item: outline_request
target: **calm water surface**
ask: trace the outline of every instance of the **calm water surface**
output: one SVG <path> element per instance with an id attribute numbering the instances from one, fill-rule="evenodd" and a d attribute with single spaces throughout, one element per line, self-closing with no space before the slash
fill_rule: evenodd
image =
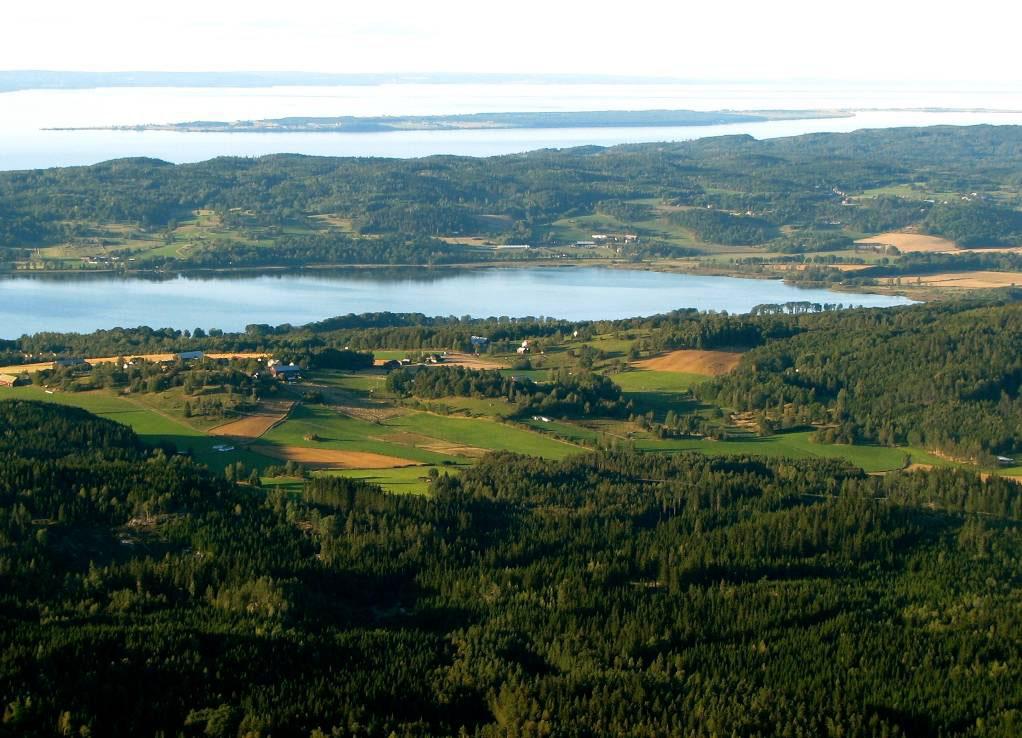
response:
<path id="1" fill-rule="evenodd" d="M 136 278 L 75 277 L 67 278 L 20 277 L 0 279 L 0 337 L 7 339 L 42 331 L 87 332 L 103 328 L 139 326 L 239 330 L 252 323 L 297 325 L 339 315 L 374 312 L 417 312 L 432 316 L 547 316 L 574 320 L 611 319 L 654 314 L 682 308 L 745 313 L 758 304 L 803 301 L 874 307 L 908 304 L 911 300 L 894 296 L 840 293 L 821 289 L 800 289 L 776 280 L 755 280 L 595 268 L 526 268 L 402 273 L 352 272 L 310 273 L 211 278 L 179 277 L 161 281 Z"/>
<path id="2" fill-rule="evenodd" d="M 413 157 L 440 154 L 484 156 L 584 145 L 610 145 L 648 141 L 677 141 L 728 134 L 747 134 L 760 138 L 902 126 L 994 124 L 1022 124 L 1022 113 L 935 113 L 867 109 L 924 107 L 1022 109 L 1022 88 L 941 90 L 892 87 L 750 84 L 484 84 L 413 84 L 321 87 L 223 88 L 118 88 L 83 90 L 31 90 L 0 94 L 0 169 L 6 170 L 89 164 L 120 157 L 148 156 L 178 163 L 199 161 L 222 155 L 253 156 L 284 152 L 314 155 Z M 691 127 L 414 131 L 379 133 L 189 133 L 162 131 L 50 131 L 43 128 L 270 118 L 290 116 L 417 115 L 517 111 L 685 109 L 701 110 L 744 109 L 835 109 L 859 110 L 854 117 L 803 121 L 779 121 Z"/>

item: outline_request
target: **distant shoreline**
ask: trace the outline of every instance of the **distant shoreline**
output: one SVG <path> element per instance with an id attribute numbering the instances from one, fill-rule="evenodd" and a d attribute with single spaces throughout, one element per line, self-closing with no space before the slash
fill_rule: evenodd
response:
<path id="1" fill-rule="evenodd" d="M 703 126 L 781 120 L 799 120 L 852 117 L 855 112 L 848 110 L 765 110 L 731 111 L 654 110 L 622 111 L 601 111 L 502 112 L 451 115 L 389 116 L 293 117 L 231 121 L 193 121 L 164 124 L 133 124 L 129 125 L 45 128 L 51 131 L 83 131 L 87 130 L 199 132 L 204 133 L 274 133 L 316 132 L 371 133 L 404 131 L 586 128 Z"/>
<path id="2" fill-rule="evenodd" d="M 858 113 L 892 112 L 897 113 L 952 113 L 1021 114 L 1022 110 L 973 107 L 876 107 L 864 108 L 695 111 L 691 110 L 633 110 L 512 112 L 435 115 L 338 116 L 328 117 L 299 116 L 229 121 L 196 121 L 98 126 L 49 127 L 40 130 L 57 132 L 98 131 L 208 133 L 377 133 L 423 131 L 462 131 L 531 129 L 693 127 L 762 122 L 852 118 Z"/>
<path id="3" fill-rule="evenodd" d="M 131 71 L 115 72 L 91 72 L 60 70 L 0 70 L 0 93 L 33 90 L 80 90 L 106 88 L 236 88 L 354 86 L 433 84 L 719 84 L 721 81 L 705 81 L 643 75 L 471 73 L 330 73 L 286 71 L 192 72 Z"/>

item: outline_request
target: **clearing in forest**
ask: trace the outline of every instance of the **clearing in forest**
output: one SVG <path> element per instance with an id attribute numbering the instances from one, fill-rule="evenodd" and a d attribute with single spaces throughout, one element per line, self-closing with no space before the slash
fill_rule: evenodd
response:
<path id="1" fill-rule="evenodd" d="M 639 369 L 668 372 L 676 372 L 698 374 L 709 376 L 719 376 L 733 370 L 741 358 L 741 353 L 728 351 L 700 350 L 687 349 L 674 351 L 663 355 L 635 362 L 633 366 Z"/>

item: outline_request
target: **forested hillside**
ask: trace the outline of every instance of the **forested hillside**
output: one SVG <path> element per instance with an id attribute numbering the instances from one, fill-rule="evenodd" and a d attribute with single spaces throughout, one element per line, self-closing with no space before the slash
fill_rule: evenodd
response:
<path id="1" fill-rule="evenodd" d="M 698 388 L 701 397 L 730 407 L 767 412 L 773 416 L 823 424 L 818 434 L 825 441 L 923 445 L 960 458 L 993 461 L 992 455 L 1013 453 L 1022 443 L 1022 305 L 1015 303 L 991 308 L 962 305 L 932 305 L 911 309 L 819 313 L 801 320 L 796 336 L 770 342 L 746 355 L 735 372 Z"/>
<path id="2" fill-rule="evenodd" d="M 6 261 L 25 257 L 25 249 L 53 244 L 96 246 L 132 242 L 109 253 L 125 259 L 138 252 L 137 238 L 157 236 L 167 241 L 147 244 L 146 266 L 251 266 L 317 264 L 437 264 L 523 256 L 469 248 L 438 237 L 479 236 L 510 243 L 571 244 L 562 219 L 598 216 L 606 223 L 642 234 L 642 242 L 620 246 L 620 255 L 637 258 L 694 253 L 691 240 L 678 240 L 677 225 L 701 243 L 767 245 L 786 253 L 846 249 L 854 236 L 911 226 L 955 240 L 963 246 L 1016 244 L 1022 233 L 1017 172 L 1022 161 L 1022 132 L 1015 126 L 871 130 L 758 141 L 742 135 L 686 142 L 551 150 L 488 158 L 438 156 L 420 159 L 329 158 L 277 155 L 253 159 L 225 158 L 177 166 L 150 159 L 124 159 L 88 167 L 0 173 L 0 247 L 11 250 Z M 177 226 L 205 211 L 225 230 L 194 241 L 195 232 Z M 126 239 L 124 228 L 135 229 L 135 236 Z M 649 219 L 666 214 L 659 226 Z"/>
<path id="3" fill-rule="evenodd" d="M 494 455 L 457 477 L 439 476 L 429 497 L 393 497 L 364 482 L 318 477 L 287 493 L 215 480 L 186 460 L 143 448 L 123 427 L 72 410 L 23 402 L 3 402 L 0 466 L 0 693 L 5 705 L 0 734 L 16 736 L 580 735 L 1016 736 L 1020 728 L 1022 487 L 951 470 L 872 477 L 835 462 L 601 453 L 552 463 L 510 455 Z"/>

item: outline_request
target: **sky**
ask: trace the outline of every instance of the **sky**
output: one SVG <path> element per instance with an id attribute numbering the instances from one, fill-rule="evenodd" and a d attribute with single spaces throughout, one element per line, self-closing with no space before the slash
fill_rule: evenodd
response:
<path id="1" fill-rule="evenodd" d="M 1019 84 L 1016 39 L 1022 6 L 1004 0 L 941 1 L 857 0 L 853 3 L 798 0 L 709 0 L 699 3 L 671 0 L 586 1 L 526 0 L 504 3 L 458 0 L 377 0 L 373 2 L 282 0 L 40 0 L 5 4 L 0 27 L 0 69 L 47 69 L 97 71 L 268 71 L 580 74 L 650 76 L 690 80 L 815 80 Z"/>

